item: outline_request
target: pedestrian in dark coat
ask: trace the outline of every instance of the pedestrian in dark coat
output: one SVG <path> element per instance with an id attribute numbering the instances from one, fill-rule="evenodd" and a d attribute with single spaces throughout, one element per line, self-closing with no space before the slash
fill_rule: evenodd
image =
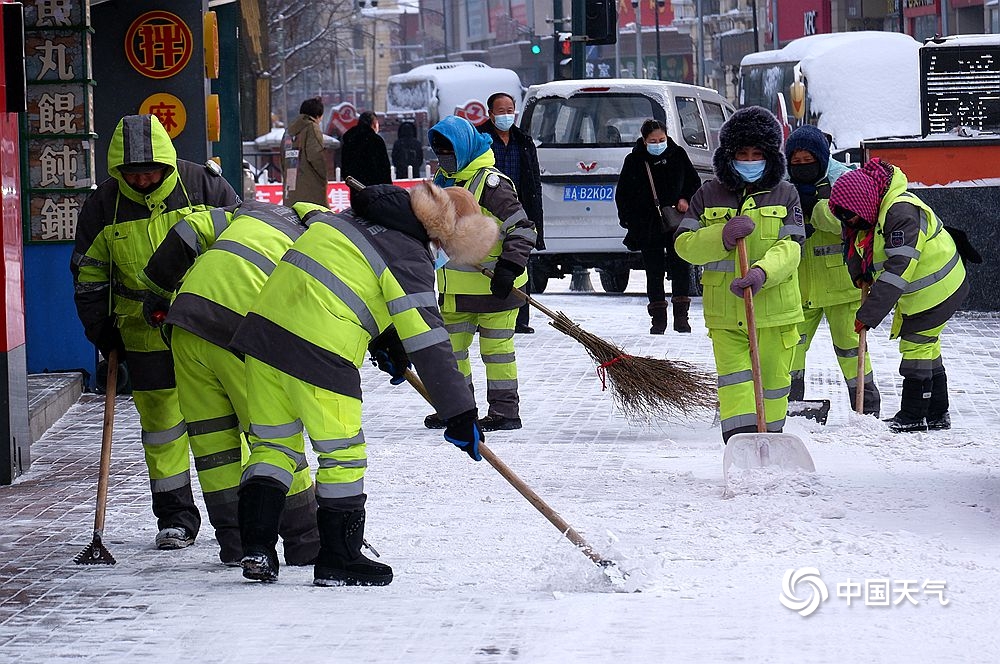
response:
<path id="1" fill-rule="evenodd" d="M 392 149 L 392 163 L 395 168 L 397 179 L 412 178 L 421 178 L 421 170 L 423 163 L 423 147 L 417 136 L 416 125 L 412 122 L 404 122 L 398 127 L 397 138 Z"/>
<path id="2" fill-rule="evenodd" d="M 672 239 L 675 228 L 664 228 L 671 218 L 679 220 L 687 210 L 690 199 L 702 182 L 685 151 L 667 136 L 665 125 L 652 118 L 644 122 L 633 150 L 625 159 L 620 174 L 615 196 L 621 226 L 628 230 L 623 242 L 630 251 L 641 251 L 647 282 L 648 311 L 651 317 L 650 334 L 663 334 L 667 325 L 667 306 L 665 300 L 664 277 L 669 271 L 674 314 L 674 329 L 679 332 L 691 333 L 688 317 L 690 303 L 691 265 L 677 256 Z M 655 185 L 655 196 L 650 185 L 650 178 Z"/>
<path id="3" fill-rule="evenodd" d="M 325 109 L 320 98 L 310 98 L 301 103 L 299 115 L 286 130 L 282 139 L 283 204 L 289 207 L 298 202 L 304 201 L 327 206 L 327 186 L 328 176 L 324 155 L 323 136 L 319 123 Z"/>
<path id="4" fill-rule="evenodd" d="M 375 112 L 367 111 L 360 115 L 357 125 L 346 132 L 342 138 L 341 157 L 341 178 L 346 180 L 350 175 L 366 185 L 391 184 L 391 168 L 385 141 L 378 135 L 379 123 Z"/>
<path id="5" fill-rule="evenodd" d="M 514 182 L 519 201 L 527 217 L 534 223 L 537 234 L 535 249 L 540 250 L 545 249 L 543 233 L 543 214 L 540 172 L 535 144 L 532 139 L 514 124 L 516 109 L 514 99 L 506 93 L 498 92 L 490 96 L 487 103 L 490 119 L 476 128 L 481 132 L 490 135 L 493 141 L 491 146 L 496 160 L 496 167 Z M 534 333 L 529 324 L 529 306 L 526 302 L 519 310 L 515 327 L 516 333 Z M 528 293 L 531 277 L 523 289 Z"/>

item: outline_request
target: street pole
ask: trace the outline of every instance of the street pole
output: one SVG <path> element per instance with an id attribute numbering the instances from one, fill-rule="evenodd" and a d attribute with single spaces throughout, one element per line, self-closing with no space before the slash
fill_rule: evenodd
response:
<path id="1" fill-rule="evenodd" d="M 946 0 L 940 0 L 941 12 L 941 36 L 948 36 L 950 28 L 949 23 L 949 17 L 948 15 L 950 3 Z"/>
<path id="2" fill-rule="evenodd" d="M 656 3 L 653 7 L 655 18 L 656 42 L 656 62 L 657 80 L 662 80 L 662 75 L 661 68 L 662 64 L 660 34 L 660 17 L 659 17 L 661 2 L 664 0 L 656 0 Z"/>
<path id="3" fill-rule="evenodd" d="M 635 11 L 635 35 L 636 63 L 635 78 L 640 79 L 644 78 L 642 62 L 642 38 L 641 15 L 641 0 L 633 3 Z"/>
<path id="4" fill-rule="evenodd" d="M 572 75 L 574 79 L 581 79 L 585 78 L 586 42 L 586 0 L 572 0 L 572 7 L 571 28 L 572 34 L 571 41 Z"/>
<path id="5" fill-rule="evenodd" d="M 372 55 L 371 78 L 371 97 L 368 110 L 375 111 L 376 84 L 376 61 L 377 55 L 376 51 L 377 41 L 377 19 L 373 19 L 372 26 Z"/>
<path id="6" fill-rule="evenodd" d="M 698 40 L 698 58 L 697 69 L 698 75 L 697 80 L 699 85 L 704 86 L 705 82 L 704 69 L 705 65 L 704 46 L 704 21 L 702 0 L 696 0 L 697 4 Z"/>
<path id="7" fill-rule="evenodd" d="M 752 13 L 752 23 L 754 38 L 754 52 L 758 52 L 760 49 L 759 35 L 758 20 L 757 7 L 756 0 L 750 0 L 750 4 Z"/>
<path id="8" fill-rule="evenodd" d="M 772 49 L 780 49 L 779 27 L 778 14 L 778 4 L 777 0 L 771 0 L 770 4 L 772 21 Z"/>
<path id="9" fill-rule="evenodd" d="M 279 39 L 281 54 L 281 72 L 282 82 L 281 86 L 282 94 L 282 116 L 285 128 L 289 127 L 287 86 L 288 80 L 286 70 L 286 64 L 287 56 L 284 35 L 284 24 L 285 16 L 282 14 L 278 14 L 277 18 L 279 22 L 278 27 Z"/>
<path id="10" fill-rule="evenodd" d="M 904 0 L 896 0 L 896 4 L 899 28 L 899 32 L 906 35 L 906 27 L 904 13 Z"/>
<path id="11" fill-rule="evenodd" d="M 449 34 L 448 11 L 449 0 L 442 0 L 442 20 L 444 36 L 444 53 L 446 61 L 450 60 L 449 49 Z"/>

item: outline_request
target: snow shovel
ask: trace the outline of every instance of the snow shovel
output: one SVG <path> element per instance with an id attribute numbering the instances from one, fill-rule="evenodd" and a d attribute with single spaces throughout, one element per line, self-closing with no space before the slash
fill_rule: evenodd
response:
<path id="1" fill-rule="evenodd" d="M 801 469 L 815 472 L 815 465 L 802 440 L 792 434 L 767 432 L 756 323 L 751 289 L 746 287 L 744 294 L 755 404 L 757 433 L 734 434 L 729 440 L 724 453 L 724 477 L 727 484 L 730 468 L 748 469 L 774 466 L 790 470 Z M 746 276 L 749 269 L 745 239 L 740 238 L 737 243 L 741 276 Z"/>
<path id="2" fill-rule="evenodd" d="M 571 526 L 536 493 L 511 469 L 488 448 L 482 441 L 479 445 L 480 455 L 568 539 L 599 567 L 614 586 L 621 589 L 629 575 L 612 560 L 603 557 L 595 551 L 577 531 Z M 418 391 L 432 407 L 434 406 L 425 387 L 417 375 L 410 369 L 406 369 L 404 375 L 407 382 Z"/>
<path id="3" fill-rule="evenodd" d="M 93 538 L 92 542 L 73 559 L 76 564 L 87 565 L 113 565 L 117 562 L 102 542 L 110 469 L 112 436 L 113 430 L 115 399 L 117 391 L 118 350 L 113 350 L 109 353 L 105 397 L 105 401 L 97 500 Z"/>

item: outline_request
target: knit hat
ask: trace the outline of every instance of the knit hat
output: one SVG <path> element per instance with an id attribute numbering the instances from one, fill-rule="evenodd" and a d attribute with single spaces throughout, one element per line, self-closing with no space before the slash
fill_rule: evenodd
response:
<path id="1" fill-rule="evenodd" d="M 869 173 L 862 170 L 857 170 L 846 173 L 836 180 L 832 188 L 829 205 L 836 215 L 837 208 L 845 209 L 852 212 L 871 224 L 876 222 L 881 199 L 876 183 Z"/>
<path id="2" fill-rule="evenodd" d="M 494 221 L 482 214 L 480 207 L 473 194 L 462 187 L 441 188 L 427 181 L 410 190 L 410 202 L 411 208 L 432 239 L 440 243 L 452 263 L 463 265 L 475 265 L 488 256 L 499 237 L 499 229 Z"/>
<path id="3" fill-rule="evenodd" d="M 820 165 L 822 174 L 827 172 L 830 156 L 830 145 L 824 133 L 812 125 L 803 125 L 791 132 L 785 143 L 784 153 L 789 164 L 795 151 L 804 150 L 812 154 Z"/>
<path id="4" fill-rule="evenodd" d="M 764 154 L 766 165 L 764 173 L 754 186 L 765 188 L 773 187 L 785 177 L 785 157 L 781 149 L 783 136 L 781 125 L 770 111 L 758 106 L 752 106 L 737 110 L 721 127 L 719 135 L 719 146 L 713 155 L 713 168 L 716 176 L 729 189 L 735 191 L 742 189 L 746 184 L 732 168 L 731 164 L 738 150 L 748 147 L 760 148 Z"/>

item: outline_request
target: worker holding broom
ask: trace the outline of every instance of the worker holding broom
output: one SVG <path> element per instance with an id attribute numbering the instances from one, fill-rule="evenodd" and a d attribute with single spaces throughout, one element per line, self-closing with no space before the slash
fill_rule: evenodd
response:
<path id="1" fill-rule="evenodd" d="M 785 159 L 782 150 L 782 131 L 777 119 L 768 111 L 757 106 L 738 110 L 721 128 L 713 163 L 716 178 L 703 185 L 693 196 L 688 211 L 675 236 L 675 248 L 679 257 L 703 267 L 704 317 L 712 341 L 718 377 L 718 393 L 723 442 L 727 442 L 734 434 L 756 432 L 756 411 L 746 314 L 743 300 L 744 290 L 750 288 L 755 303 L 767 432 L 781 432 L 786 416 L 792 358 L 799 339 L 797 324 L 803 320 L 797 273 L 805 233 L 798 192 L 785 179 Z M 750 268 L 744 276 L 739 272 L 736 248 L 739 240 L 745 242 Z"/>
<path id="2" fill-rule="evenodd" d="M 242 475 L 238 508 L 244 577 L 267 582 L 277 580 L 279 567 L 275 550 L 282 511 L 296 470 L 306 463 L 303 432 L 307 432 L 319 462 L 316 478 L 317 514 L 320 548 L 314 571 L 315 585 L 386 585 L 392 581 L 392 567 L 364 557 L 366 441 L 362 426 L 360 366 L 370 345 L 394 379 L 402 379 L 410 361 L 418 371 L 434 405 L 446 423 L 445 438 L 478 461 L 481 436 L 474 400 L 458 367 L 434 294 L 434 264 L 443 251 L 454 261 L 475 265 L 486 256 L 498 237 L 495 223 L 480 214 L 470 193 L 457 188 L 446 192 L 426 182 L 410 192 L 391 185 L 376 185 L 352 194 L 352 209 L 336 215 L 321 206 L 299 202 L 293 208 L 309 226 L 278 262 L 231 342 L 231 347 L 245 354 L 251 455 Z M 458 206 L 475 214 L 456 214 Z"/>

